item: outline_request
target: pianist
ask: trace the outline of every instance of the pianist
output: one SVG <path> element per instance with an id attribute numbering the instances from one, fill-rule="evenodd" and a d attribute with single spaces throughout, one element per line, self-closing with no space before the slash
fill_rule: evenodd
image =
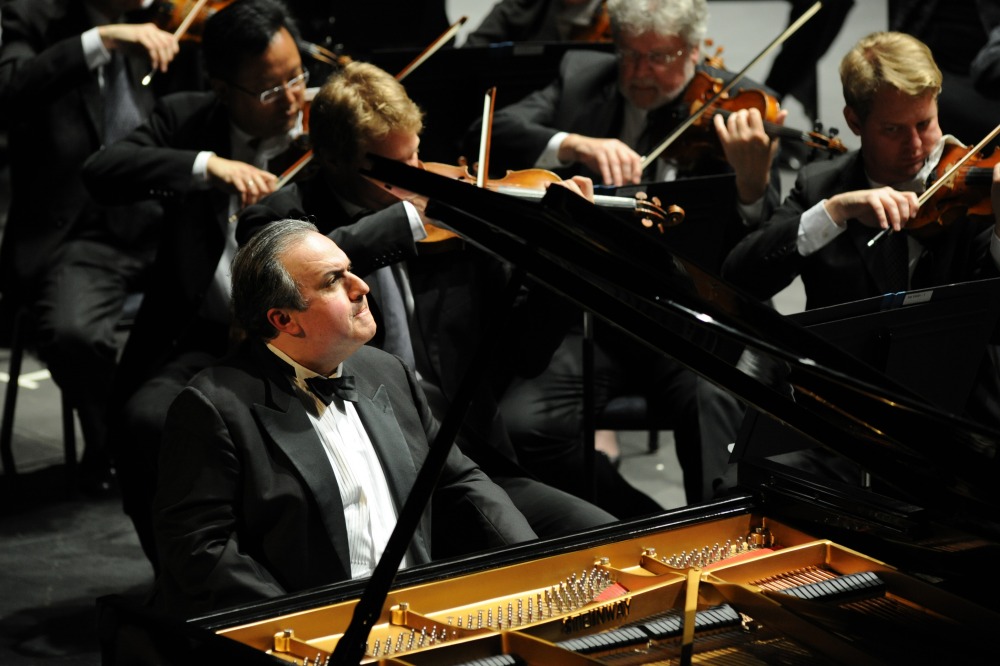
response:
<path id="1" fill-rule="evenodd" d="M 154 511 L 155 534 L 161 565 L 154 602 L 165 611 L 187 616 L 372 574 L 438 428 L 412 372 L 398 358 L 366 345 L 377 329 L 367 305 L 368 286 L 353 273 L 345 252 L 306 221 L 281 220 L 261 229 L 238 253 L 233 265 L 233 311 L 247 338 L 235 354 L 196 375 L 169 409 Z M 438 500 L 467 510 L 459 529 L 473 541 L 499 546 L 534 539 L 535 534 L 504 492 L 456 448 L 451 451 L 436 490 Z M 431 560 L 429 511 L 418 526 L 403 560 L 404 568 Z"/>

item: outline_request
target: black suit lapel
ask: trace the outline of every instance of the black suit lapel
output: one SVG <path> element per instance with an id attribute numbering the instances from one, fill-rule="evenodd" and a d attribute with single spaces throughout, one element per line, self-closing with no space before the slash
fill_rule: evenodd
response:
<path id="1" fill-rule="evenodd" d="M 259 347 L 254 352 L 267 370 L 268 392 L 271 404 L 254 404 L 253 409 L 263 429 L 292 463 L 316 501 L 320 517 L 347 577 L 350 577 L 351 567 L 344 509 L 335 475 L 319 437 L 302 404 L 292 392 L 288 377 L 284 375 L 284 363 L 265 348 Z"/>
<path id="2" fill-rule="evenodd" d="M 366 372 L 364 368 L 359 369 L 349 360 L 345 365 L 345 374 L 355 374 L 360 397 L 356 408 L 380 460 L 393 497 L 397 503 L 397 514 L 409 496 L 415 482 L 418 470 L 405 436 L 395 416 L 385 385 L 367 381 L 370 371 Z M 430 551 L 426 535 L 427 529 L 426 521 L 422 521 L 423 529 L 417 529 L 410 544 L 410 551 L 417 563 L 429 561 Z"/>

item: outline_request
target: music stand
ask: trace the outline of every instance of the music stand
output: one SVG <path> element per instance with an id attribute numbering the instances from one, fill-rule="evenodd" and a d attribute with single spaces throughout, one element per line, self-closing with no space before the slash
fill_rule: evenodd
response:
<path id="1" fill-rule="evenodd" d="M 993 342 L 1000 314 L 1000 278 L 995 278 L 875 297 L 795 314 L 789 317 L 882 372 L 940 409 L 957 414 L 962 413 L 973 389 L 988 346 Z M 733 452 L 732 461 L 767 457 L 814 448 L 816 442 L 753 409 L 747 412 Z"/>
<path id="2" fill-rule="evenodd" d="M 717 274 L 726 256 L 732 247 L 747 230 L 737 212 L 737 197 L 734 173 L 686 178 L 674 181 L 642 183 L 638 185 L 609 188 L 599 188 L 601 192 L 630 198 L 638 192 L 645 192 L 649 198 L 657 197 L 663 206 L 678 205 L 685 211 L 684 221 L 679 224 L 666 228 L 661 238 L 680 254 L 707 269 Z"/>

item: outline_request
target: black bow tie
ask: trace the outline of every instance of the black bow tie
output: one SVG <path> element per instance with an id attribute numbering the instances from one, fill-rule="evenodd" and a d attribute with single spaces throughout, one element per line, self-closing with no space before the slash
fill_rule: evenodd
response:
<path id="1" fill-rule="evenodd" d="M 355 381 L 353 376 L 344 376 L 329 378 L 319 376 L 316 376 L 305 379 L 306 383 L 312 392 L 324 402 L 324 404 L 329 405 L 335 395 L 341 399 L 354 402 L 358 402 L 358 394 L 355 388 Z"/>

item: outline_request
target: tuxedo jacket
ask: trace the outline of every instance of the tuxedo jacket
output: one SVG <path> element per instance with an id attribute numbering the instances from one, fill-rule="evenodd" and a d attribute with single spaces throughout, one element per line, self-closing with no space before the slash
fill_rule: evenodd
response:
<path id="1" fill-rule="evenodd" d="M 15 0 L 3 3 L 0 54 L 0 112 L 8 137 L 11 168 L 11 199 L 0 255 L 0 285 L 8 297 L 37 283 L 67 239 L 85 234 L 127 247 L 151 247 L 155 240 L 155 231 L 160 206 L 143 206 L 128 215 L 135 223 L 115 234 L 106 227 L 106 211 L 95 203 L 87 191 L 79 173 L 86 158 L 104 146 L 104 104 L 97 71 L 87 67 L 80 35 L 93 27 L 81 0 Z M 139 84 L 149 67 L 148 59 L 129 57 L 127 63 L 132 91 L 140 110 L 147 115 L 154 103 L 152 90 Z"/>
<path id="2" fill-rule="evenodd" d="M 319 438 L 291 381 L 291 368 L 258 342 L 247 342 L 235 355 L 196 375 L 168 412 L 154 517 L 162 571 L 157 583 L 157 601 L 162 608 L 184 616 L 350 579 L 350 560 L 344 511 L 335 475 Z M 398 512 L 407 498 L 439 428 L 411 371 L 397 358 L 366 345 L 343 363 L 343 373 L 355 376 L 360 398 L 355 407 L 373 444 Z M 504 492 L 492 483 L 470 460 L 452 448 L 435 492 L 452 506 L 464 508 L 461 528 L 473 541 L 501 547 L 536 537 Z M 407 552 L 411 566 L 431 559 L 430 512 L 424 514 Z"/>
<path id="3" fill-rule="evenodd" d="M 121 141 L 88 159 L 83 172 L 90 191 L 101 201 L 116 202 L 153 198 L 166 202 L 168 209 L 154 271 L 155 279 L 142 304 L 123 353 L 118 383 L 122 394 L 128 395 L 183 346 L 222 356 L 229 341 L 225 330 L 207 331 L 197 317 L 225 247 L 224 227 L 229 223 L 230 194 L 195 182 L 191 168 L 199 151 L 212 151 L 224 159 L 231 156 L 229 115 L 212 92 L 172 94 L 161 99 L 146 123 Z M 404 251 L 413 244 L 409 228 L 375 219 L 339 229 L 331 237 L 349 254 L 360 272 L 394 261 L 395 253 Z"/>
<path id="4" fill-rule="evenodd" d="M 870 188 L 860 151 L 853 151 L 830 160 L 809 164 L 800 171 L 794 188 L 773 216 L 746 237 L 730 252 L 723 265 L 722 277 L 750 291 L 757 298 L 770 298 L 800 275 L 806 292 L 806 307 L 810 309 L 881 295 L 892 291 L 877 247 L 868 247 L 868 241 L 879 231 L 853 220 L 848 221 L 846 231 L 815 253 L 805 258 L 797 251 L 797 234 L 802 213 L 824 199 L 839 193 Z M 993 228 L 992 220 L 968 218 L 945 227 L 939 236 L 926 242 L 930 263 L 923 284 L 913 284 L 914 288 L 933 286 L 995 276 L 997 272 L 989 253 L 989 243 Z"/>

